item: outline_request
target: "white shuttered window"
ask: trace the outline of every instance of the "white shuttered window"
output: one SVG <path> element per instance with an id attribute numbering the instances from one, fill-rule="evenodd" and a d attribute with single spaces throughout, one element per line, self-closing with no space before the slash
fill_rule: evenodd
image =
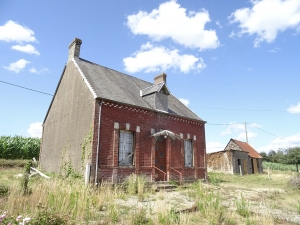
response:
<path id="1" fill-rule="evenodd" d="M 185 156 L 185 167 L 193 167 L 193 157 L 192 142 L 191 140 L 184 140 L 184 144 Z"/>
<path id="2" fill-rule="evenodd" d="M 120 166 L 124 166 L 133 165 L 133 152 L 134 154 L 133 147 L 133 133 L 129 131 L 120 130 L 119 149 L 119 164 Z"/>

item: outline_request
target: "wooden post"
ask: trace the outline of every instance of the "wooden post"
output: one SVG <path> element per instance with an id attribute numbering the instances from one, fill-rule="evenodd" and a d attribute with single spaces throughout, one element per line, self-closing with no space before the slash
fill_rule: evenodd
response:
<path id="1" fill-rule="evenodd" d="M 242 169 L 240 164 L 239 166 L 240 176 L 242 176 Z"/>
<path id="2" fill-rule="evenodd" d="M 270 171 L 268 166 L 268 178 L 270 181 Z"/>

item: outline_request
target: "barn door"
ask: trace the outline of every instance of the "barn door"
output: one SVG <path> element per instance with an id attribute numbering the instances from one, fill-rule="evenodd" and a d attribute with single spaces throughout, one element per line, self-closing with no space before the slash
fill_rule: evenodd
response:
<path id="1" fill-rule="evenodd" d="M 257 160 L 258 159 L 252 159 L 253 161 L 252 160 L 253 164 L 253 173 L 256 174 L 258 173 Z"/>
<path id="2" fill-rule="evenodd" d="M 243 161 L 243 168 L 244 174 L 248 174 L 248 164 L 246 159 L 241 160 Z"/>

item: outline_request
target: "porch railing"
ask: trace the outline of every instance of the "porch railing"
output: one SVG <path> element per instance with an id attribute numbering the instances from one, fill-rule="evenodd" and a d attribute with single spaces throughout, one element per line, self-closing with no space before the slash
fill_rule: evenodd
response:
<path id="1" fill-rule="evenodd" d="M 166 178 L 166 173 L 158 168 L 157 167 L 153 166 L 153 168 L 164 174 L 164 181 L 166 181 L 165 176 Z"/>
<path id="2" fill-rule="evenodd" d="M 179 183 L 180 181 L 180 185 L 182 185 L 182 173 L 175 169 L 171 167 L 168 167 L 179 174 L 180 179 Z"/>

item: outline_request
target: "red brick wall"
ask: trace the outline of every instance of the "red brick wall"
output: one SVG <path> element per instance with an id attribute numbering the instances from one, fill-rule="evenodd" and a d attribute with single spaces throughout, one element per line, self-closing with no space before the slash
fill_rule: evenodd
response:
<path id="1" fill-rule="evenodd" d="M 194 139 L 194 134 L 197 140 L 193 140 L 194 156 L 194 168 L 185 168 L 184 163 L 184 153 L 183 140 L 177 140 L 173 143 L 169 136 L 166 140 L 166 153 L 168 161 L 166 165 L 168 176 L 170 180 L 178 180 L 179 174 L 168 167 L 171 167 L 181 172 L 185 180 L 189 180 L 204 179 L 206 171 L 205 160 L 205 139 L 204 124 L 198 121 L 188 120 L 174 115 L 147 110 L 111 102 L 104 101 L 101 108 L 100 142 L 98 174 L 97 173 L 98 181 L 102 180 L 116 183 L 123 181 L 126 177 L 132 173 L 140 174 L 141 173 L 145 175 L 149 181 L 155 181 L 155 171 L 151 165 L 155 165 L 155 141 L 153 137 L 150 137 L 152 127 L 157 133 L 160 129 L 165 130 L 169 130 L 177 134 L 183 133 L 183 139 L 187 139 L 187 134 L 190 134 L 190 139 Z M 134 132 L 135 142 L 135 165 L 126 167 L 118 167 L 118 160 L 119 130 L 126 130 L 126 123 L 130 124 L 130 131 Z M 98 120 L 100 100 L 96 100 L 95 111 L 92 162 L 92 179 L 95 179 L 95 172 L 98 132 Z M 119 123 L 119 129 L 114 129 L 114 122 Z M 136 132 L 137 126 L 140 126 L 140 132 Z"/>

